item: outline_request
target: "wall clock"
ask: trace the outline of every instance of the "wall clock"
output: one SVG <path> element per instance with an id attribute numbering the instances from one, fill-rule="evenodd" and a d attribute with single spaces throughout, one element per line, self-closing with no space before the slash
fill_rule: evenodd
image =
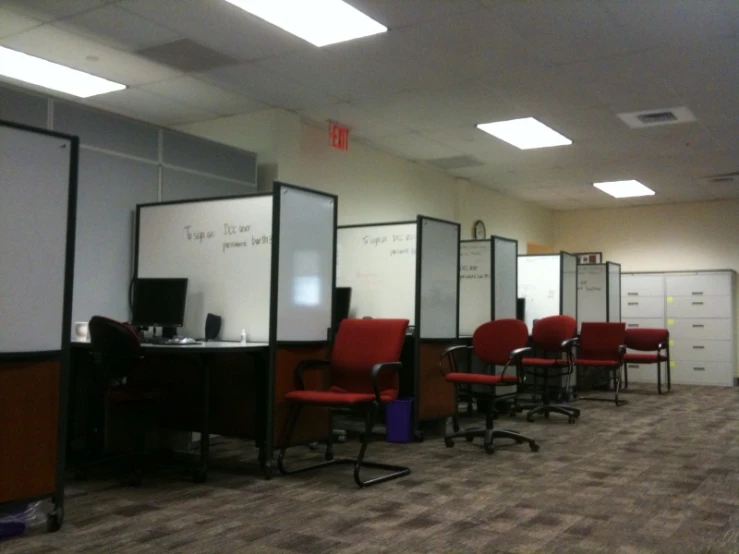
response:
<path id="1" fill-rule="evenodd" d="M 482 239 L 486 238 L 486 228 L 484 222 L 481 220 L 476 220 L 473 225 L 473 239 Z"/>

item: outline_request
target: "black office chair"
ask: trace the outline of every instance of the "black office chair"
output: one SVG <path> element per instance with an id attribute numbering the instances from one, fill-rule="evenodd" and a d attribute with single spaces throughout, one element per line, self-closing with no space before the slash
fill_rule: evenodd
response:
<path id="1" fill-rule="evenodd" d="M 111 409 L 121 408 L 126 410 L 127 420 L 134 449 L 130 452 L 109 456 L 101 456 L 96 459 L 86 461 L 76 467 L 76 478 L 86 478 L 89 470 L 96 466 L 118 462 L 122 463 L 129 473 L 129 484 L 140 485 L 143 472 L 146 429 L 156 418 L 161 401 L 165 397 L 166 389 L 153 382 L 143 378 L 141 347 L 139 338 L 132 328 L 125 324 L 102 316 L 94 316 L 89 323 L 89 331 L 92 349 L 91 355 L 94 364 L 93 375 L 97 390 L 102 392 Z M 88 414 L 88 441 L 97 433 L 90 428 L 94 421 L 92 414 Z"/>

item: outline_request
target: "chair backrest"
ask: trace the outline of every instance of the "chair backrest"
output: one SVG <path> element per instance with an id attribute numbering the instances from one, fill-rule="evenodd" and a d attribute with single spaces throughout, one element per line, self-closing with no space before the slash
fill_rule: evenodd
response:
<path id="1" fill-rule="evenodd" d="M 519 348 L 526 347 L 528 342 L 528 328 L 524 322 L 516 319 L 499 319 L 482 324 L 474 332 L 472 341 L 474 353 L 485 363 L 492 365 L 504 365 L 508 363 L 512 351 Z"/>
<path id="2" fill-rule="evenodd" d="M 581 329 L 579 342 L 578 357 L 583 359 L 606 360 L 619 360 L 619 347 L 625 343 L 626 324 L 622 322 L 583 322 Z"/>
<path id="3" fill-rule="evenodd" d="M 634 350 L 647 352 L 660 350 L 660 343 L 667 343 L 670 335 L 666 329 L 652 328 L 634 328 L 632 329 L 626 329 L 625 336 L 625 343 L 626 347 Z"/>
<path id="4" fill-rule="evenodd" d="M 376 363 L 399 362 L 405 338 L 406 329 L 409 323 L 408 319 L 345 319 L 340 324 L 335 339 L 331 355 L 330 388 L 348 392 L 370 394 L 374 392 L 371 379 L 371 370 Z M 379 375 L 377 383 L 381 395 L 396 398 L 398 393 L 399 381 L 397 373 L 388 371 Z"/>
<path id="5" fill-rule="evenodd" d="M 105 317 L 95 315 L 89 322 L 89 331 L 93 355 L 102 367 L 108 373 L 108 377 L 117 378 L 127 376 L 132 369 L 138 362 L 141 350 L 140 340 L 134 331 L 127 324 Z"/>
<path id="6" fill-rule="evenodd" d="M 532 340 L 534 349 L 546 352 L 561 352 L 561 346 L 563 342 L 576 336 L 577 330 L 577 322 L 573 317 L 566 315 L 557 315 L 547 317 L 537 320 L 532 329 Z"/>

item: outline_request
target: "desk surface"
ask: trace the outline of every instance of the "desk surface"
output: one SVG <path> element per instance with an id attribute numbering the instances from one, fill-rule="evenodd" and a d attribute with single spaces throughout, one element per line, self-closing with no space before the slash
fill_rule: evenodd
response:
<path id="1" fill-rule="evenodd" d="M 151 344 L 141 343 L 142 350 L 170 351 L 169 352 L 185 353 L 189 352 L 200 353 L 225 352 L 229 351 L 238 352 L 261 350 L 265 349 L 269 347 L 269 343 L 251 342 L 243 343 L 235 342 L 213 341 L 203 341 L 197 344 L 182 345 L 176 344 Z M 91 341 L 81 341 L 73 340 L 71 343 L 72 347 L 79 348 L 91 348 Z"/>

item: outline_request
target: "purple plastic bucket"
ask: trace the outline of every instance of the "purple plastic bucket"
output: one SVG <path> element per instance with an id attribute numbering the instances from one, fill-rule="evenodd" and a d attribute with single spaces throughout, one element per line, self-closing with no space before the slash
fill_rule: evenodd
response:
<path id="1" fill-rule="evenodd" d="M 21 522 L 10 522 L 4 523 L 0 522 L 0 541 L 14 537 L 22 535 L 26 529 L 26 525 Z"/>
<path id="2" fill-rule="evenodd" d="M 413 441 L 413 427 L 412 423 L 413 415 L 413 398 L 399 398 L 386 406 L 386 439 L 388 442 L 401 443 L 408 443 Z"/>

